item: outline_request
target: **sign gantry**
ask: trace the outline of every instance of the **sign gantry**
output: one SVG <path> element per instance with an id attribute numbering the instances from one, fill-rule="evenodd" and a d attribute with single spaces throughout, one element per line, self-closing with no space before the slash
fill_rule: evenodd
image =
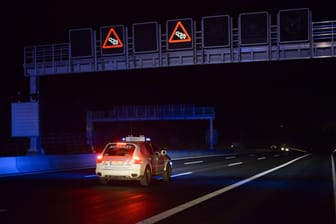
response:
<path id="1" fill-rule="evenodd" d="M 271 15 L 267 12 L 258 12 L 240 13 L 238 20 L 238 24 L 234 24 L 230 15 L 204 16 L 201 21 L 201 29 L 197 30 L 196 21 L 190 18 L 167 20 L 164 29 L 157 22 L 133 23 L 130 33 L 125 25 L 118 25 L 104 26 L 100 28 L 99 38 L 97 38 L 96 33 L 92 28 L 69 29 L 69 42 L 58 44 L 36 46 L 25 46 L 24 51 L 24 60 L 23 65 L 24 73 L 30 80 L 30 96 L 38 93 L 38 76 L 123 70 L 196 65 L 203 65 L 265 61 L 295 60 L 300 59 L 327 58 L 336 57 L 336 20 L 312 22 L 312 12 L 306 8 L 279 10 L 275 21 L 271 21 Z M 31 138 L 31 148 L 37 147 L 40 135 L 36 136 L 26 136 Z M 38 103 L 32 98 L 32 103 Z M 15 123 L 17 128 L 21 124 Z"/>

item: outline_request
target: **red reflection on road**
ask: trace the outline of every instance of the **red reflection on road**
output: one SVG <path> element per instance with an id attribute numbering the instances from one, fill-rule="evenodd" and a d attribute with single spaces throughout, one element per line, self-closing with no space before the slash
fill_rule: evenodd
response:
<path id="1" fill-rule="evenodd" d="M 138 187 L 133 188 L 132 187 L 108 186 L 100 186 L 97 188 L 85 188 L 74 190 L 68 193 L 68 197 L 73 198 L 66 206 L 72 210 L 70 220 L 86 224 L 87 223 L 114 223 L 121 223 L 119 224 L 128 223 L 135 223 L 146 218 L 158 213 L 159 203 L 159 199 L 152 195 L 148 188 Z"/>

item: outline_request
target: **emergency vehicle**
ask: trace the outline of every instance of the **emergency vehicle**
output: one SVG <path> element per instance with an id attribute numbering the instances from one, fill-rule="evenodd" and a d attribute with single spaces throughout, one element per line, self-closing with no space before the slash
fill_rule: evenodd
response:
<path id="1" fill-rule="evenodd" d="M 101 153 L 96 156 L 96 175 L 98 176 L 101 183 L 106 184 L 111 180 L 138 180 L 142 186 L 149 186 L 154 175 L 155 176 L 161 176 L 164 181 L 169 181 L 172 173 L 172 160 L 168 155 L 166 149 L 160 149 L 145 138 L 142 134 L 141 136 L 128 136 L 119 142 L 111 142 L 106 145 Z"/>

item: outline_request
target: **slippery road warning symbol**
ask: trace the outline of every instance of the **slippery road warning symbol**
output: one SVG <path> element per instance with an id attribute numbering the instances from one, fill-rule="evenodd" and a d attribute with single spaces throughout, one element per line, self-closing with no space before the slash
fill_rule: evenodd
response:
<path id="1" fill-rule="evenodd" d="M 191 38 L 189 34 L 183 25 L 181 21 L 178 21 L 173 31 L 170 36 L 169 40 L 167 41 L 170 43 L 178 43 L 187 42 L 191 42 Z"/>
<path id="2" fill-rule="evenodd" d="M 124 46 L 122 42 L 116 32 L 113 27 L 110 29 L 102 46 L 103 49 L 118 48 L 122 48 Z"/>

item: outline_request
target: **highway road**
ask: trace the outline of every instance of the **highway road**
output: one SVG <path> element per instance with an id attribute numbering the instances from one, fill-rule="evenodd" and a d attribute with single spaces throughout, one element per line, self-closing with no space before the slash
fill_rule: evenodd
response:
<path id="1" fill-rule="evenodd" d="M 311 154 L 299 152 L 273 152 L 260 154 L 221 155 L 177 158 L 173 160 L 173 176 L 170 182 L 164 182 L 158 177 L 154 179 L 149 187 L 143 187 L 137 182 L 113 182 L 106 185 L 99 184 L 94 168 L 88 169 L 49 173 L 44 173 L 0 178 L 0 224 L 15 223 L 69 223 L 73 224 L 128 223 L 217 223 L 234 224 L 269 223 L 335 224 L 335 156 L 328 154 Z"/>

